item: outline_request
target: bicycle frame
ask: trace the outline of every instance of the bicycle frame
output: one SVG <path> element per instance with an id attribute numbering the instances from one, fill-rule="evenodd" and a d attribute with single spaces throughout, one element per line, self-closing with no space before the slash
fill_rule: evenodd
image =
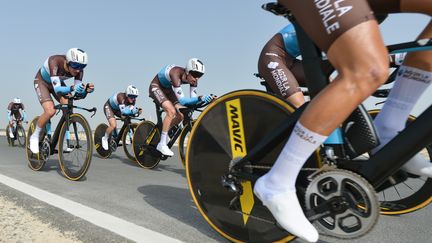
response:
<path id="1" fill-rule="evenodd" d="M 367 160 L 357 161 L 342 161 L 338 163 L 338 167 L 354 171 L 361 175 L 366 179 L 376 188 L 383 184 L 387 179 L 402 167 L 402 165 L 421 150 L 432 142 L 432 126 L 429 125 L 432 118 L 432 105 L 422 113 L 422 114 L 379 151 Z M 236 171 L 236 175 L 242 178 L 254 181 L 258 179 L 249 173 L 243 173 L 238 169 L 243 167 L 248 161 L 258 160 L 264 156 L 267 150 L 277 144 L 289 135 L 293 127 L 308 104 L 306 103 L 298 109 L 277 128 L 254 147 L 250 149 L 249 153 L 244 157 L 236 161 L 232 161 L 230 167 L 230 171 Z M 296 22 L 292 21 L 295 27 L 302 56 L 304 69 L 307 80 L 314 81 L 307 84 L 311 97 L 316 96 L 328 84 L 328 80 L 320 69 L 320 65 L 322 58 L 321 52 Z M 390 53 L 408 52 L 426 50 L 432 50 L 432 40 L 428 39 L 388 46 Z"/>
<path id="2" fill-rule="evenodd" d="M 183 126 L 179 126 L 177 125 L 169 142 L 167 145 L 170 149 L 172 147 L 177 140 L 179 136 L 180 136 L 184 126 L 188 125 L 189 123 L 192 127 L 192 115 L 194 110 L 201 111 L 203 111 L 197 108 L 193 107 L 189 108 L 180 108 L 180 112 L 184 113 L 184 118 L 183 123 L 182 121 Z M 156 127 L 160 130 L 158 131 L 162 131 L 163 120 L 162 119 L 162 113 L 165 111 L 156 103 L 155 103 L 157 118 L 157 122 Z M 151 133 L 150 132 L 149 137 L 153 137 L 153 136 L 157 129 L 153 129 Z M 174 128 L 175 127 L 170 127 L 169 131 Z"/>
<path id="3" fill-rule="evenodd" d="M 55 151 L 55 147 L 57 146 L 58 140 L 60 133 L 61 128 L 64 123 L 66 123 L 67 130 L 68 128 L 69 130 L 70 117 L 73 113 L 73 109 L 75 108 L 85 110 L 89 112 L 93 112 L 94 113 L 90 116 L 92 117 L 94 116 L 96 112 L 96 108 L 89 109 L 73 105 L 73 99 L 72 98 L 68 99 L 68 104 L 59 104 L 54 107 L 54 108 L 58 110 L 57 115 L 61 110 L 62 112 L 62 116 L 56 127 L 56 128 L 52 137 L 49 133 L 51 129 L 51 121 L 48 122 L 46 126 L 47 126 L 47 135 L 50 141 L 51 156 Z M 75 134 L 75 136 L 77 139 L 77 144 L 79 144 L 79 138 L 78 134 Z M 75 133 L 77 132 L 76 124 L 74 124 L 75 128 L 74 126 Z M 69 132 L 68 129 L 67 132 Z"/>

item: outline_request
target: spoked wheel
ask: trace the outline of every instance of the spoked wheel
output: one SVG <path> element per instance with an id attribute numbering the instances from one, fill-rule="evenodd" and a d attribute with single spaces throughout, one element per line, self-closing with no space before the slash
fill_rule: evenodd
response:
<path id="1" fill-rule="evenodd" d="M 154 168 L 158 164 L 161 159 L 161 154 L 156 148 L 156 147 L 160 140 L 160 133 L 158 129 L 155 124 L 149 121 L 144 121 L 139 123 L 137 127 L 133 136 L 133 152 L 138 163 L 141 167 L 149 169 Z"/>
<path id="2" fill-rule="evenodd" d="M 185 166 L 186 148 L 190 135 L 190 133 L 192 128 L 188 123 L 183 129 L 180 136 L 179 141 L 178 147 L 179 151 L 180 158 L 183 165 L 184 166 Z M 196 122 L 194 121 L 191 123 L 193 124 Z"/>
<path id="3" fill-rule="evenodd" d="M 16 136 L 18 141 L 20 145 L 20 147 L 25 147 L 26 140 L 26 136 L 24 128 L 22 125 L 18 125 L 16 129 Z"/>
<path id="4" fill-rule="evenodd" d="M 9 146 L 14 146 L 14 142 L 15 140 L 10 137 L 9 132 L 9 125 L 7 125 L 5 131 L 6 131 L 6 135 L 7 141 Z"/>
<path id="5" fill-rule="evenodd" d="M 60 132 L 58 147 L 59 155 L 59 162 L 63 175 L 70 180 L 76 181 L 82 178 L 86 173 L 91 163 L 93 148 L 93 144 L 91 130 L 89 124 L 83 116 L 79 114 L 71 114 L 69 124 L 63 123 Z"/>
<path id="6" fill-rule="evenodd" d="M 381 190 L 377 190 L 380 202 L 381 202 L 381 214 L 390 215 L 398 215 L 413 212 L 426 206 L 432 202 L 432 179 L 427 177 L 422 177 L 404 172 L 405 171 L 399 171 L 387 182 Z M 427 160 L 432 161 L 432 145 L 429 145 L 420 152 Z M 368 112 L 374 119 L 380 110 L 372 110 Z M 407 121 L 407 125 L 415 120 L 415 116 L 410 116 Z M 403 177 L 404 179 L 398 181 L 396 177 Z M 396 178 L 396 181 L 391 179 Z"/>
<path id="7" fill-rule="evenodd" d="M 238 242 L 261 242 L 288 241 L 296 238 L 277 226 L 276 222 L 271 213 L 254 195 L 252 190 L 253 186 L 251 181 L 242 180 L 226 177 L 229 170 L 230 162 L 235 158 L 243 157 L 251 149 L 270 133 L 281 125 L 295 111 L 290 105 L 277 97 L 260 91 L 246 90 L 241 90 L 224 95 L 213 102 L 200 116 L 192 129 L 187 147 L 186 160 L 186 173 L 191 194 L 198 209 L 208 223 L 219 233 L 231 241 Z M 243 168 L 258 178 L 269 170 L 278 156 L 290 134 L 284 134 L 285 139 L 273 145 L 259 161 L 252 161 Z M 305 170 L 300 174 L 299 178 L 305 177 Z"/>
<path id="8" fill-rule="evenodd" d="M 111 139 L 111 135 L 108 142 L 109 148 L 110 149 L 106 150 L 102 147 L 102 138 L 105 134 L 105 132 L 108 127 L 106 124 L 102 123 L 98 125 L 95 131 L 94 138 L 94 142 L 97 154 L 98 153 L 103 159 L 108 158 L 111 154 L 112 152 L 110 148 Z"/>
<path id="9" fill-rule="evenodd" d="M 133 135 L 138 125 L 137 123 L 131 123 L 129 126 L 123 133 L 122 139 L 123 149 L 125 153 L 129 160 L 136 161 L 133 151 Z"/>
<path id="10" fill-rule="evenodd" d="M 26 139 L 26 145 L 25 147 L 28 160 L 28 164 L 31 169 L 36 171 L 41 170 L 51 153 L 49 141 L 45 139 L 46 133 L 46 131 L 45 127 L 41 129 L 39 140 L 39 153 L 37 154 L 32 153 L 30 149 L 30 142 L 29 140 L 31 136 L 35 130 L 37 121 L 39 117 L 35 117 L 32 121 L 29 126 L 28 133 Z"/>
<path id="11" fill-rule="evenodd" d="M 327 202 L 331 202 L 328 206 L 329 214 L 315 221 L 316 225 L 327 234 L 335 237 L 349 239 L 361 237 L 369 232 L 375 225 L 379 216 L 379 202 L 374 189 L 364 178 L 352 172 L 344 170 L 335 169 L 329 171 L 323 172 L 312 179 L 306 191 L 305 198 L 306 207 L 308 210 L 318 207 Z"/>

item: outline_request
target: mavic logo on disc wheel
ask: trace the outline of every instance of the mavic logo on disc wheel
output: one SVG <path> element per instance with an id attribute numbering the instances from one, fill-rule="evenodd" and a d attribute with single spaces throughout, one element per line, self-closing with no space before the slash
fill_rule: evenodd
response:
<path id="1" fill-rule="evenodd" d="M 244 129 L 243 122 L 240 99 L 235 99 L 226 102 L 226 106 L 230 139 L 232 155 L 232 158 L 243 157 L 247 154 L 247 150 L 246 146 Z M 243 218 L 244 225 L 246 225 L 251 211 L 252 211 L 254 203 L 254 198 L 252 189 L 252 185 L 250 181 L 245 181 L 241 183 L 243 188 L 243 192 L 240 198 L 240 202 Z"/>

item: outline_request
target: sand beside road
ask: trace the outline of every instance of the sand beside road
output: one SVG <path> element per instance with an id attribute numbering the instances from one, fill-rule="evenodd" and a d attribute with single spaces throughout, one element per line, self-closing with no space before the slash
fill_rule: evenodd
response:
<path id="1" fill-rule="evenodd" d="M 20 242 L 55 243 L 61 242 L 70 243 L 76 243 L 81 242 L 71 233 L 65 232 L 63 233 L 51 225 L 43 222 L 25 209 L 18 206 L 12 201 L 0 196 L 0 242 Z"/>

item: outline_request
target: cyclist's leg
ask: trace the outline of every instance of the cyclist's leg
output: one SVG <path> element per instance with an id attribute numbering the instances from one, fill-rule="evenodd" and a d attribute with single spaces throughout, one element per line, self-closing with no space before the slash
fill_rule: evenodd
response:
<path id="1" fill-rule="evenodd" d="M 314 98 L 297 123 L 287 143 L 269 173 L 260 178 L 255 185 L 255 192 L 263 201 L 281 225 L 292 233 L 309 241 L 317 241 L 318 233 L 305 217 L 300 206 L 295 193 L 295 183 L 297 175 L 306 160 L 326 138 L 331 132 L 341 124 L 358 105 L 386 80 L 388 73 L 388 63 L 387 52 L 380 34 L 378 26 L 366 1 L 352 0 L 341 2 L 336 0 L 332 1 L 297 1 L 281 0 L 280 2 L 293 12 L 298 21 L 308 34 L 322 50 L 327 51 L 329 59 L 338 72 L 338 77 Z M 320 12 L 324 8 L 333 15 L 323 19 Z"/>
<path id="2" fill-rule="evenodd" d="M 270 48 L 266 47 L 269 45 L 272 45 L 272 43 L 268 43 L 264 48 L 260 56 L 258 63 L 258 67 L 259 73 L 264 79 L 270 87 L 273 92 L 281 96 L 289 102 L 296 107 L 300 107 L 305 101 L 304 97 L 300 89 L 295 75 L 291 72 L 289 68 L 294 62 L 295 58 L 289 57 L 287 53 L 277 53 Z M 278 39 L 278 36 L 274 36 L 270 42 L 283 41 Z M 284 45 L 281 42 L 280 45 Z"/>
<path id="3" fill-rule="evenodd" d="M 12 113 L 9 118 L 9 130 L 8 128 L 9 136 L 10 138 L 14 138 L 13 130 L 14 122 L 14 116 Z"/>
<path id="4" fill-rule="evenodd" d="M 423 51 L 408 53 L 401 67 L 395 80 L 395 83 L 382 109 L 375 120 L 375 125 L 380 136 L 381 144 L 373 151 L 376 152 L 386 144 L 402 130 L 403 130 L 410 113 L 416 103 L 432 81 L 432 51 Z M 399 3 L 391 7 L 391 12 L 412 12 L 423 13 L 428 15 L 432 15 L 432 2 L 424 0 L 401 0 L 399 1 L 390 1 Z M 410 173 L 432 177 L 432 166 L 429 160 L 418 154 L 405 164 L 403 168 Z M 376 2 L 372 1 L 371 6 L 375 11 L 385 11 L 385 6 L 389 6 L 389 0 L 381 0 Z M 417 39 L 428 38 L 432 38 L 432 25 L 430 22 Z"/>
<path id="5" fill-rule="evenodd" d="M 173 156 L 173 152 L 169 149 L 167 145 L 168 131 L 173 121 L 176 117 L 177 113 L 172 101 L 169 100 L 168 95 L 164 92 L 173 92 L 169 89 L 165 89 L 161 88 L 158 84 L 152 83 L 149 90 L 150 94 L 149 96 L 158 104 L 163 108 L 166 113 L 166 115 L 163 120 L 162 125 L 161 138 L 157 146 L 158 150 L 165 155 Z"/>
<path id="6" fill-rule="evenodd" d="M 49 87 L 47 83 L 43 81 L 39 73 L 38 73 L 34 81 L 34 87 L 40 103 L 44 111 L 40 116 L 38 120 L 34 131 L 29 140 L 30 142 L 30 150 L 34 153 L 39 153 L 39 136 L 40 132 L 52 116 L 54 116 L 56 111 L 55 112 L 53 100 L 50 94 L 51 92 Z"/>
<path id="7" fill-rule="evenodd" d="M 116 124 L 115 112 L 114 112 L 109 104 L 108 100 L 104 105 L 104 113 L 108 121 L 109 125 L 106 130 L 105 133 L 105 134 L 101 139 L 103 149 L 108 150 L 109 148 L 108 141 L 111 134 L 114 129 L 116 129 L 117 123 Z"/>

